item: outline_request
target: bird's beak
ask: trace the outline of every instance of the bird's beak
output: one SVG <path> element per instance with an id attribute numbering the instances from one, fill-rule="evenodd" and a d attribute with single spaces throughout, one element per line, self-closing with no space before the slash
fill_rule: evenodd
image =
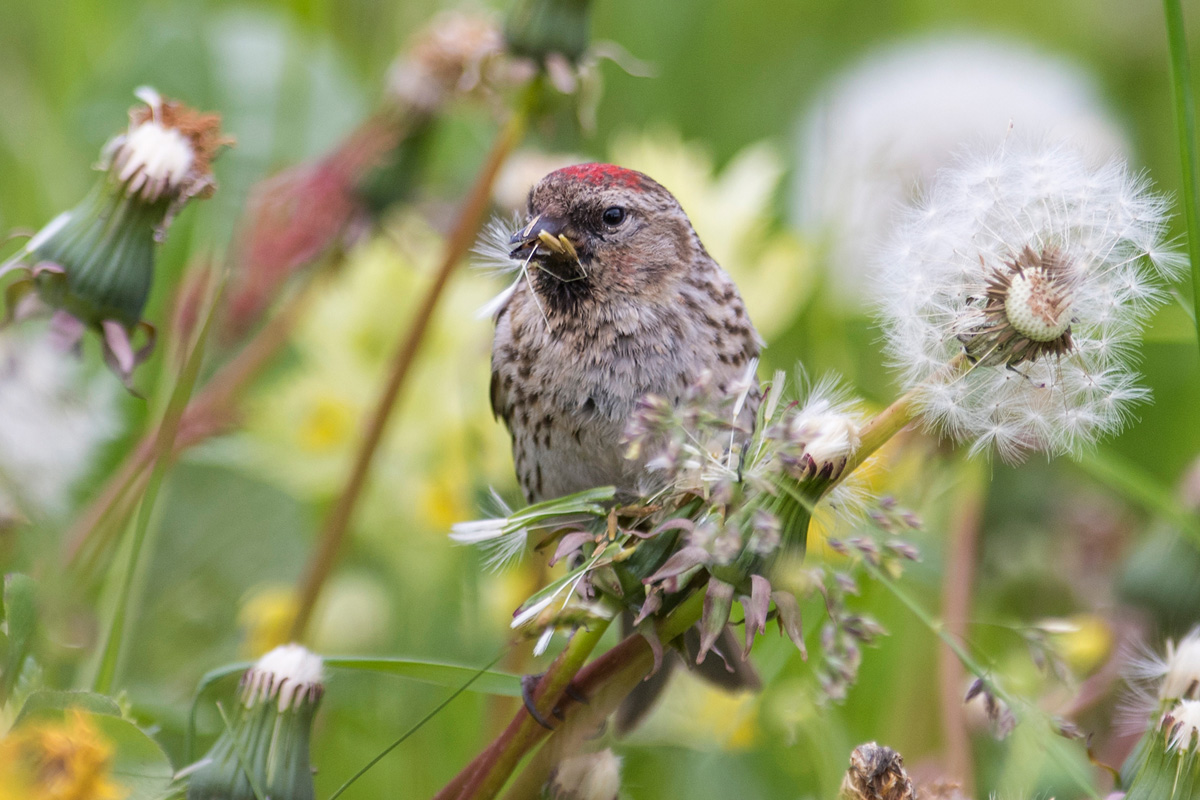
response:
<path id="1" fill-rule="evenodd" d="M 536 249 L 546 253 L 565 256 L 573 260 L 578 260 L 578 255 L 573 243 L 565 234 L 566 224 L 564 220 L 545 214 L 539 214 L 532 217 L 524 227 L 513 234 L 509 243 L 515 247 L 509 254 L 514 258 L 526 258 Z"/>

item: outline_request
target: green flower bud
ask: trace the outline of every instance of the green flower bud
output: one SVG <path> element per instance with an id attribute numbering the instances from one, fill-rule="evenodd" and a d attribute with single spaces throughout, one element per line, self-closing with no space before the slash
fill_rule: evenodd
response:
<path id="1" fill-rule="evenodd" d="M 243 677 L 238 713 L 204 758 L 188 770 L 187 800 L 253 800 L 257 797 L 269 797 L 273 800 L 313 800 L 315 793 L 310 757 L 310 735 L 312 723 L 323 692 L 321 658 L 298 645 L 292 644 L 275 648 L 260 659 Z"/>
<path id="2" fill-rule="evenodd" d="M 191 197 L 208 197 L 215 189 L 210 162 L 229 141 L 220 136 L 218 115 L 199 113 L 175 101 L 166 99 L 146 87 L 136 93 L 145 105 L 131 109 L 129 128 L 105 145 L 100 165 L 105 174 L 76 207 L 58 217 L 32 238 L 15 259 L 0 269 L 0 273 L 21 267 L 27 275 L 7 288 L 10 316 L 27 295 L 34 295 L 45 305 L 61 311 L 102 334 L 109 363 L 124 379 L 149 352 L 134 353 L 130 340 L 136 328 L 144 327 L 152 343 L 154 329 L 140 319 L 150 292 L 155 266 L 155 244 L 162 240 L 173 217 Z"/>
<path id="3" fill-rule="evenodd" d="M 506 22 L 505 37 L 511 52 L 515 55 L 527 57 L 544 64 L 551 55 L 563 56 L 571 65 L 577 65 L 588 48 L 590 36 L 590 12 L 591 0 L 517 0 Z"/>

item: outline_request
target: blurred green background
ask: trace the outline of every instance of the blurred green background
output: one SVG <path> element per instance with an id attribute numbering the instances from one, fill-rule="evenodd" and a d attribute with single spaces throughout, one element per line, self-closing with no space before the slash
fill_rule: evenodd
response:
<path id="1" fill-rule="evenodd" d="M 376 105 L 390 63 L 410 36 L 449 3 L 322 0 L 270 2 L 0 0 L 0 230 L 37 228 L 86 192 L 100 145 L 123 124 L 133 88 L 144 83 L 221 115 L 239 143 L 215 167 L 221 189 L 212 200 L 189 209 L 170 232 L 148 317 L 163 318 L 176 277 L 193 256 L 226 251 L 250 186 L 272 172 L 327 151 Z M 654 78 L 633 77 L 606 61 L 596 130 L 583 134 L 569 124 L 533 131 L 532 144 L 605 158 L 619 136 L 680 137 L 710 153 L 718 170 L 745 147 L 767 140 L 792 169 L 798 120 L 825 80 L 869 51 L 906 37 L 944 30 L 1008 35 L 1074 61 L 1090 73 L 1130 138 L 1134 162 L 1163 190 L 1177 194 L 1180 183 L 1161 8 L 1148 0 L 874 0 L 867 2 L 596 0 L 592 37 L 615 42 L 654 67 Z M 489 482 L 514 495 L 503 435 L 486 417 L 487 325 L 476 322 L 469 337 L 434 340 L 430 359 L 454 352 L 462 396 L 439 396 L 436 375 L 411 390 L 330 594 L 345 606 L 326 613 L 330 647 L 482 664 L 504 646 L 507 614 L 521 597 L 522 576 L 485 577 L 477 553 L 452 547 L 443 534 L 450 521 L 481 513 L 476 502 Z M 337 459 L 326 477 L 285 477 L 246 456 L 236 435 L 194 452 L 171 473 L 126 669 L 130 699 L 178 759 L 187 697 L 203 671 L 247 655 L 256 615 L 270 615 L 271 589 L 292 583 L 337 483 Z M 631 798 L 832 797 L 851 747 L 872 738 L 902 749 L 910 764 L 936 763 L 945 744 L 936 711 L 936 639 L 876 586 L 861 601 L 892 633 L 866 655 L 860 681 L 845 704 L 828 713 L 813 704 L 812 669 L 774 638 L 755 649 L 769 686 L 761 699 L 733 702 L 702 693 L 678 702 L 683 718 L 666 718 L 616 750 L 626 758 L 626 791 Z M 1014 670 L 1032 695 L 1044 691 L 1009 624 L 1084 613 L 1112 620 L 1136 614 L 1118 601 L 1138 601 L 1138 625 L 1153 637 L 1196 620 L 1196 554 L 1149 510 L 1070 464 L 1035 458 L 1018 469 L 990 463 L 981 470 L 990 478 L 972 640 L 999 671 Z M 1175 303 L 1159 313 L 1145 347 L 1144 370 L 1155 397 L 1125 434 L 1101 448 L 1147 478 L 1153 491 L 1169 496 L 1200 448 L 1200 371 L 1190 319 Z M 331 678 L 313 753 L 322 797 L 441 699 L 447 690 L 378 677 L 337 673 Z M 346 797 L 429 796 L 481 747 L 512 704 L 467 694 L 381 764 Z M 829 313 L 818 294 L 778 328 L 763 371 L 801 361 L 810 374 L 839 371 L 877 404 L 894 395 L 873 328 Z M 906 577 L 915 595 L 936 609 L 943 566 L 941 545 L 964 469 L 943 452 L 900 475 L 891 488 L 928 520 L 919 542 L 927 558 Z M 454 111 L 440 129 L 420 207 L 434 230 L 470 183 L 495 130 L 493 118 L 475 107 Z M 976 734 L 980 786 L 1013 796 L 1075 796 L 1021 732 L 1003 746 Z M 145 403 L 124 397 L 125 434 L 109 446 L 76 497 L 82 502 L 128 448 L 147 416 Z M 67 609 L 45 649 L 67 675 L 94 622 Z M 376 366 L 411 304 L 415 284 L 400 277 L 384 286 Z M 1101 504 L 1101 517 L 1121 528 L 1118 545 L 1091 566 L 1074 563 L 1104 547 L 1082 536 L 1099 524 L 1076 522 L 1079 508 Z M 62 531 L 40 530 L 9 549 L 15 568 L 32 569 Z M 444 312 L 462 314 L 494 285 L 482 276 L 459 277 L 463 297 Z M 457 481 L 471 500 L 439 506 L 428 480 Z M 777 228 L 789 217 L 785 176 L 769 212 Z M 1193 50 L 1200 49 L 1200 3 L 1187 5 Z M 807 609 L 811 637 L 819 633 L 820 610 Z M 360 375 L 368 399 L 381 372 Z M 338 613 L 356 634 L 337 639 Z M 219 723 L 211 713 L 203 720 L 210 738 Z M 731 738 L 729 719 L 746 720 Z"/>

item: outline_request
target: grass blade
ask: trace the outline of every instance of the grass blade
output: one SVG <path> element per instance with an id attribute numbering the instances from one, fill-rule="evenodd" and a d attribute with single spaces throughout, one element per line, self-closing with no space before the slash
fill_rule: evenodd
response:
<path id="1" fill-rule="evenodd" d="M 1183 187 L 1182 195 L 1193 286 L 1193 301 L 1198 341 L 1200 343 L 1200 210 L 1197 205 L 1198 186 L 1195 109 L 1181 0 L 1164 0 L 1164 7 L 1169 48 L 1171 82 L 1182 169 Z"/>
<path id="2" fill-rule="evenodd" d="M 475 672 L 469 679 L 390 745 L 374 757 L 344 783 L 330 796 L 329 800 L 335 800 L 368 771 L 388 754 L 416 732 L 461 694 L 468 690 L 475 681 L 489 673 L 491 669 L 504 656 L 503 652 L 486 665 Z"/>
<path id="3" fill-rule="evenodd" d="M 168 401 L 155 441 L 155 457 L 154 466 L 142 497 L 134 527 L 129 555 L 106 631 L 92 689 L 101 694 L 110 693 L 115 679 L 124 637 L 130 599 L 141 553 L 144 548 L 151 515 L 166 472 L 169 467 L 180 420 L 189 400 L 202 364 L 206 341 L 215 315 L 218 300 L 224 284 L 223 280 L 210 297 L 204 321 Z"/>

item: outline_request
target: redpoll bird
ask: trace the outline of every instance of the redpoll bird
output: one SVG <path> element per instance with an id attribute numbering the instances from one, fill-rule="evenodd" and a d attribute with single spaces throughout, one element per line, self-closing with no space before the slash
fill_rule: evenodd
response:
<path id="1" fill-rule="evenodd" d="M 491 402 L 511 433 L 516 471 L 526 499 L 536 502 L 597 487 L 615 486 L 619 498 L 633 498 L 649 484 L 645 464 L 657 454 L 647 448 L 633 455 L 623 440 L 628 420 L 640 401 L 650 395 L 677 405 L 700 385 L 719 396 L 740 396 L 734 423 L 740 431 L 751 431 L 760 397 L 754 371 L 762 342 L 730 277 L 708 254 L 679 203 L 665 188 L 642 173 L 611 165 L 587 164 L 558 169 L 541 180 L 530 192 L 526 225 L 511 236 L 509 257 L 522 261 L 522 274 L 498 309 L 492 361 Z M 724 686 L 757 686 L 755 673 L 737 657 L 739 649 L 727 629 L 717 648 L 734 666 L 732 674 L 709 660 L 700 673 Z M 619 714 L 619 728 L 633 727 L 663 686 L 668 672 L 660 669 L 653 681 L 642 684 Z"/>
<path id="2" fill-rule="evenodd" d="M 637 401 L 650 394 L 677 402 L 689 388 L 705 380 L 719 393 L 747 392 L 739 423 L 750 428 L 759 399 L 753 372 L 761 343 L 732 280 L 708 254 L 677 201 L 666 189 L 642 173 L 610 165 L 586 164 L 554 171 L 530 191 L 528 222 L 511 237 L 511 256 L 528 267 L 497 314 L 492 363 L 491 406 L 511 432 L 516 470 L 526 498 L 533 502 L 611 484 L 623 495 L 635 495 L 644 479 L 645 454 L 628 460 L 621 436 Z"/>

